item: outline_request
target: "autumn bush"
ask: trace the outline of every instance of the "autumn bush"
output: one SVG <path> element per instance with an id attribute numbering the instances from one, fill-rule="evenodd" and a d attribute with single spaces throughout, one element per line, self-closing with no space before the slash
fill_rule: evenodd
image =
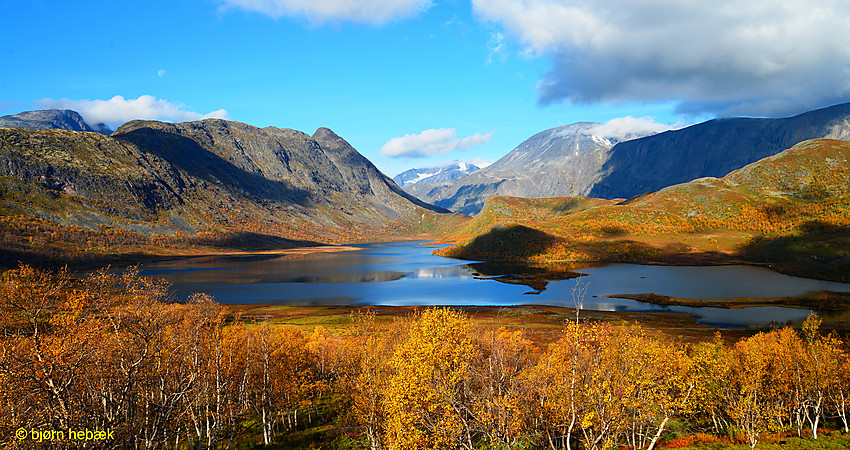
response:
<path id="1" fill-rule="evenodd" d="M 348 328 L 334 334 L 318 326 L 310 332 L 276 324 L 238 320 L 207 296 L 197 294 L 185 303 L 172 302 L 167 284 L 129 271 L 121 275 L 103 270 L 79 278 L 64 270 L 50 273 L 23 266 L 1 274 L 0 302 L 0 444 L 13 444 L 16 429 L 113 429 L 115 439 L 98 445 L 119 448 L 228 448 L 252 444 L 273 445 L 282 436 L 319 425 L 334 428 L 347 447 L 379 449 L 464 448 L 521 448 L 586 449 L 675 447 L 736 441 L 753 448 L 777 436 L 789 434 L 823 442 L 823 427 L 848 430 L 847 413 L 850 408 L 850 366 L 846 342 L 820 331 L 820 319 L 812 315 L 799 330 L 784 328 L 757 334 L 730 344 L 719 337 L 692 345 L 636 326 L 573 320 L 565 323 L 558 338 L 549 344 L 533 342 L 521 326 L 482 325 L 452 308 L 431 308 L 391 322 L 377 320 L 374 312 L 354 311 Z"/>
<path id="2" fill-rule="evenodd" d="M 115 439 L 109 446 L 147 448 L 174 446 L 214 448 L 227 447 L 243 436 L 248 418 L 260 417 L 266 444 L 278 429 L 297 426 L 297 412 L 310 407 L 322 394 L 315 353 L 307 349 L 308 339 L 301 331 L 282 327 L 248 328 L 240 323 L 226 324 L 223 307 L 204 295 L 194 295 L 185 305 L 170 301 L 167 284 L 129 272 L 117 275 L 103 270 L 75 281 L 65 270 L 50 274 L 24 266 L 3 274 L 0 296 L 2 342 L 0 354 L 0 409 L 2 441 L 11 438 L 17 428 L 55 430 L 82 429 L 113 430 Z"/>

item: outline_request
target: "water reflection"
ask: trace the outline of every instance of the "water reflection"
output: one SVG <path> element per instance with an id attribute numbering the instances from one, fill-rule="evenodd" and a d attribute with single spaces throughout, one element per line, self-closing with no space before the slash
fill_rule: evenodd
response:
<path id="1" fill-rule="evenodd" d="M 607 311 L 673 311 L 691 315 L 706 323 L 737 325 L 748 325 L 803 320 L 811 310 L 777 307 L 762 307 L 738 309 L 667 307 L 626 299 L 600 297 L 606 295 L 651 293 L 687 298 L 786 297 L 827 290 L 850 292 L 850 285 L 786 276 L 763 268 L 742 266 L 690 267 L 650 266 L 619 264 L 593 266 L 562 264 L 544 266 L 482 262 L 464 262 L 431 255 L 432 247 L 408 242 L 364 245 L 362 250 L 336 253 L 321 253 L 300 257 L 266 255 L 190 258 L 149 264 L 142 268 L 142 274 L 160 276 L 173 283 L 178 297 L 184 299 L 194 292 L 206 292 L 222 303 L 305 305 L 497 305 L 541 304 L 574 307 L 575 288 L 579 282 L 587 289 L 583 302 L 583 309 Z M 823 313 L 826 321 L 849 321 L 848 312 Z"/>
<path id="2" fill-rule="evenodd" d="M 488 279 L 508 284 L 525 285 L 535 290 L 537 292 L 528 292 L 524 294 L 538 294 L 546 289 L 550 281 L 559 281 L 581 277 L 585 274 L 576 270 L 588 267 L 587 265 L 560 263 L 545 265 L 532 265 L 513 262 L 483 262 L 466 265 L 472 270 L 477 279 Z"/>
<path id="3" fill-rule="evenodd" d="M 463 265 L 457 265 L 459 266 L 430 267 L 418 269 L 413 272 L 407 274 L 406 277 L 412 279 L 436 279 L 458 277 L 467 277 L 473 275 L 473 271 L 469 266 Z"/>

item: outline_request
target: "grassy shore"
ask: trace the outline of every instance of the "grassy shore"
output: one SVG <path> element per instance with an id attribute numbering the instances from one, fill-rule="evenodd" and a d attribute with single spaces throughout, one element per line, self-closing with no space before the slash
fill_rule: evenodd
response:
<path id="1" fill-rule="evenodd" d="M 737 309 L 746 307 L 765 306 L 777 306 L 813 309 L 824 311 L 842 311 L 850 309 L 850 293 L 840 292 L 823 291 L 795 297 L 745 298 L 712 299 L 708 298 L 682 298 L 652 293 L 626 294 L 618 294 L 604 295 L 602 297 L 628 299 L 665 306 L 708 307 Z"/>
<path id="2" fill-rule="evenodd" d="M 334 334 L 344 337 L 350 332 L 351 312 L 367 310 L 375 312 L 378 322 L 388 325 L 395 319 L 406 317 L 433 306 L 294 306 L 272 305 L 226 305 L 232 320 L 243 320 L 249 322 L 267 321 L 276 325 L 293 326 L 311 333 L 318 327 L 322 327 Z M 576 320 L 575 310 L 571 308 L 541 305 L 521 305 L 517 306 L 451 306 L 450 308 L 467 313 L 477 325 L 487 327 L 523 328 L 531 340 L 543 344 L 551 343 L 559 338 L 566 322 Z M 765 329 L 761 328 L 720 327 L 698 323 L 693 317 L 685 314 L 658 312 L 618 312 L 582 310 L 579 315 L 581 321 L 590 320 L 625 324 L 634 323 L 654 332 L 691 341 L 699 341 L 712 338 L 719 330 L 723 337 L 731 342 Z"/>

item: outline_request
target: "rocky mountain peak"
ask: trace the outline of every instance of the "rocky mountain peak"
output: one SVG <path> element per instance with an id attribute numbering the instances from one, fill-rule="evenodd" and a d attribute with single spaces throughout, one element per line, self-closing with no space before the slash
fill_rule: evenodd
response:
<path id="1" fill-rule="evenodd" d="M 111 134 L 112 130 L 106 125 L 102 123 L 92 125 L 88 124 L 78 112 L 71 110 L 48 109 L 48 110 L 25 111 L 18 114 L 4 116 L 0 117 L 0 128 L 16 127 L 30 129 L 61 129 L 73 131 L 96 132 L 104 134 Z"/>

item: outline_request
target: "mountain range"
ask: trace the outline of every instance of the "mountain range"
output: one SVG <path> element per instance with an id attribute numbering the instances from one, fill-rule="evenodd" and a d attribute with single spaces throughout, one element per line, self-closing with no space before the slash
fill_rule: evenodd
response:
<path id="1" fill-rule="evenodd" d="M 531 137 L 493 164 L 471 174 L 440 183 L 411 185 L 408 191 L 427 202 L 453 211 L 471 215 L 478 214 L 489 195 L 506 195 L 532 198 L 571 195 L 585 195 L 608 199 L 629 198 L 676 184 L 707 176 L 719 177 L 767 156 L 776 154 L 803 140 L 818 138 L 850 139 L 850 102 L 804 113 L 790 118 L 737 118 L 717 119 L 680 129 L 651 135 L 633 135 L 621 140 L 598 132 L 603 129 L 596 123 L 579 123 L 546 130 Z"/>
<path id="2" fill-rule="evenodd" d="M 65 261 L 91 254 L 178 253 L 197 248 L 258 249 L 419 236 L 440 237 L 457 245 L 442 253 L 463 258 L 502 259 L 583 259 L 671 262 L 697 255 L 705 261 L 725 261 L 751 240 L 792 232 L 817 219 L 840 227 L 838 240 L 846 240 L 848 168 L 846 141 L 805 141 L 809 136 L 850 139 L 850 103 L 782 119 L 717 119 L 682 129 L 651 135 L 607 135 L 599 124 L 579 123 L 540 132 L 492 165 L 460 176 L 474 167 L 461 164 L 439 170 L 419 169 L 398 177 L 403 190 L 344 140 L 325 127 L 310 135 L 294 130 L 213 119 L 178 124 L 137 120 L 126 123 L 109 136 L 88 130 L 80 115 L 65 110 L 5 117 L 13 127 L 0 127 L 0 263 L 53 257 Z M 436 202 L 467 213 L 480 212 L 473 220 L 420 200 L 405 191 L 454 194 Z M 522 199 L 567 191 L 578 196 Z M 757 180 L 741 174 L 769 173 Z M 507 190 L 516 196 L 487 197 Z M 17 126 L 28 119 L 30 128 Z M 755 157 L 759 163 L 744 168 Z"/>
<path id="3" fill-rule="evenodd" d="M 789 149 L 738 169 L 721 178 L 706 177 L 667 187 L 648 194 L 623 201 L 574 196 L 534 199 L 499 196 L 491 196 L 480 213 L 445 236 L 444 241 L 456 245 L 437 251 L 441 255 L 470 260 L 542 262 L 592 261 L 672 264 L 739 263 L 769 263 L 776 269 L 806 276 L 850 282 L 850 141 L 815 139 L 801 142 Z"/>
<path id="4" fill-rule="evenodd" d="M 397 185 L 406 189 L 415 184 L 431 184 L 451 181 L 456 178 L 469 174 L 479 169 L 478 166 L 464 162 L 456 161 L 450 164 L 434 167 L 409 169 L 396 175 L 393 180 Z"/>
<path id="5" fill-rule="evenodd" d="M 176 124 L 152 121 L 130 121 L 109 136 L 94 132 L 0 128 L 0 217 L 7 221 L 3 247 L 27 250 L 30 226 L 40 227 L 57 235 L 74 235 L 79 242 L 70 247 L 89 251 L 91 234 L 108 230 L 117 235 L 132 235 L 130 241 L 189 239 L 206 236 L 205 241 L 223 246 L 248 234 L 274 247 L 287 246 L 287 240 L 302 242 L 353 242 L 365 236 L 375 238 L 390 227 L 407 230 L 448 211 L 426 204 L 403 191 L 349 144 L 327 128 L 319 128 L 312 136 L 290 129 L 253 127 L 247 124 L 216 119 Z M 66 243 L 39 232 L 40 247 L 64 248 Z"/>
<path id="6" fill-rule="evenodd" d="M 71 110 L 48 109 L 48 110 L 27 111 L 12 115 L 0 116 L 0 128 L 15 127 L 30 129 L 61 129 L 75 131 L 97 132 L 108 135 L 114 131 L 103 123 L 92 125 L 88 124 L 78 112 Z"/>

